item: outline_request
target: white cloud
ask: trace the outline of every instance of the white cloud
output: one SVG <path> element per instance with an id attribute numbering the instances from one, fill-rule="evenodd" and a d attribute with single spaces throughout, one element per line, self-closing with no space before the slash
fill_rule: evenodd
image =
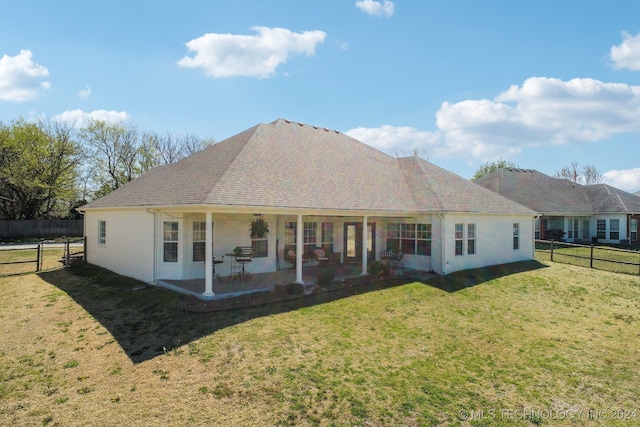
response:
<path id="1" fill-rule="evenodd" d="M 35 99 L 41 96 L 42 92 L 50 88 L 52 83 L 45 81 L 40 81 L 41 78 L 49 76 L 49 72 L 47 68 L 33 62 L 31 50 L 21 50 L 19 54 L 12 57 L 5 55 L 0 58 L 0 100 L 21 102 Z"/>
<path id="2" fill-rule="evenodd" d="M 628 69 L 636 71 L 640 70 L 640 33 L 633 36 L 623 31 L 623 42 L 617 46 L 612 46 L 610 52 L 610 57 L 613 62 L 613 69 Z"/>
<path id="3" fill-rule="evenodd" d="M 396 155 L 408 155 L 414 150 L 424 149 L 425 147 L 436 148 L 440 142 L 440 138 L 437 133 L 425 131 L 420 131 L 411 127 L 397 127 L 389 125 L 384 125 L 377 128 L 366 128 L 360 127 L 349 130 L 344 133 L 384 152 Z"/>
<path id="4" fill-rule="evenodd" d="M 604 173 L 603 176 L 605 183 L 625 191 L 634 193 L 640 190 L 640 168 L 633 168 L 635 169 L 619 170 L 614 170 Z"/>
<path id="5" fill-rule="evenodd" d="M 113 110 L 109 111 L 105 110 L 95 110 L 90 112 L 86 112 L 79 109 L 66 111 L 52 118 L 56 120 L 68 122 L 79 128 L 87 126 L 90 120 L 98 120 L 113 123 L 118 123 L 123 122 L 129 119 L 129 114 L 124 111 L 120 112 Z"/>
<path id="6" fill-rule="evenodd" d="M 195 52 L 195 56 L 186 56 L 177 62 L 179 66 L 191 68 L 203 68 L 207 75 L 215 78 L 240 76 L 266 78 L 274 74 L 277 67 L 286 62 L 290 55 L 303 54 L 310 56 L 314 54 L 316 46 L 324 41 L 326 33 L 319 31 L 305 31 L 301 33 L 295 33 L 285 28 L 270 28 L 260 26 L 251 28 L 258 35 L 240 35 L 209 33 L 185 43 L 190 52 Z"/>
<path id="7" fill-rule="evenodd" d="M 355 2 L 355 6 L 370 15 L 389 17 L 394 14 L 394 3 L 390 1 L 386 0 L 382 2 L 373 0 L 360 0 Z"/>
<path id="8" fill-rule="evenodd" d="M 90 87 L 87 85 L 85 89 L 81 90 L 78 92 L 78 96 L 83 98 L 87 98 L 91 95 L 92 91 Z"/>
<path id="9" fill-rule="evenodd" d="M 513 86 L 493 99 L 467 100 L 455 103 L 444 102 L 436 115 L 437 132 L 414 132 L 428 145 L 427 152 L 436 157 L 455 157 L 482 161 L 493 160 L 498 157 L 509 158 L 520 152 L 523 147 L 601 141 L 615 134 L 640 132 L 640 87 L 614 83 L 606 83 L 591 79 L 576 79 L 565 81 L 549 78 L 536 77 L 527 79 L 521 86 Z M 411 137 L 405 132 L 392 132 L 392 125 L 366 131 L 358 129 L 359 139 L 385 151 L 388 146 L 410 146 L 419 140 Z"/>

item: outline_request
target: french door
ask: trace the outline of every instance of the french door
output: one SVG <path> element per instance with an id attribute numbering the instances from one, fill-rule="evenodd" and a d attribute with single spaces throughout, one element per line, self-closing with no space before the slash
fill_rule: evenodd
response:
<path id="1" fill-rule="evenodd" d="M 344 251 L 345 249 L 344 260 L 345 263 L 362 263 L 363 223 L 361 222 L 349 222 L 344 224 Z M 372 261 L 375 253 L 375 223 L 369 223 L 367 227 L 367 239 L 368 243 L 367 251 L 368 261 Z"/>

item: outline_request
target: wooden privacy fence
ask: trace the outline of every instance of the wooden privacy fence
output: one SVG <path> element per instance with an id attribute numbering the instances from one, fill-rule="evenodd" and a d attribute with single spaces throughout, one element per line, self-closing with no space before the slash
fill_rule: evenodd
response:
<path id="1" fill-rule="evenodd" d="M 73 237 L 79 237 L 83 236 L 83 219 L 75 220 L 64 220 L 52 219 L 50 220 L 0 220 L 0 238 L 49 238 L 62 236 Z"/>
<path id="2" fill-rule="evenodd" d="M 535 240 L 536 257 L 541 258 L 546 258 L 552 261 L 577 265 L 603 270 L 640 275 L 640 251 L 628 250 L 608 246 L 584 245 L 562 242 L 539 240 Z"/>
<path id="3" fill-rule="evenodd" d="M 72 240 L 67 239 L 63 242 L 46 241 L 13 245 L 0 246 L 0 276 L 33 272 L 52 269 L 60 266 L 67 267 L 71 265 L 75 260 L 85 260 L 86 238 Z"/>

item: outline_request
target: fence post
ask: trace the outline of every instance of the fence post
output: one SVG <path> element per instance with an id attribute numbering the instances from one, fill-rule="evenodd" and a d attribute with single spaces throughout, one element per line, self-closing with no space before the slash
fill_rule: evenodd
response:
<path id="1" fill-rule="evenodd" d="M 553 261 L 553 256 L 554 240 L 552 239 L 551 238 L 550 255 L 550 261 L 554 262 Z"/>
<path id="2" fill-rule="evenodd" d="M 593 261 L 594 247 L 593 242 L 590 246 L 590 268 L 593 268 Z"/>
<path id="3" fill-rule="evenodd" d="M 36 272 L 38 272 L 40 271 L 41 259 L 41 243 L 38 243 L 37 247 L 37 251 L 36 268 Z"/>
<path id="4" fill-rule="evenodd" d="M 65 267 L 69 267 L 70 263 L 70 243 L 68 238 L 67 237 L 65 244 Z"/>

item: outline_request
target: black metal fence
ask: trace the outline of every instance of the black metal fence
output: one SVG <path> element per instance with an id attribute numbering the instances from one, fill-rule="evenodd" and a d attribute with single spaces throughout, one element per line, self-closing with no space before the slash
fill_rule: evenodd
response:
<path id="1" fill-rule="evenodd" d="M 0 239 L 29 238 L 50 238 L 62 236 L 69 237 L 83 237 L 83 219 L 75 220 L 66 220 L 52 219 L 50 220 L 0 220 Z"/>
<path id="2" fill-rule="evenodd" d="M 45 241 L 12 245 L 6 245 L 0 246 L 0 276 L 20 274 L 35 272 L 69 266 L 76 261 L 85 259 L 86 242 L 85 238 L 71 240 L 70 238 L 62 242 L 50 241 Z"/>
<path id="3" fill-rule="evenodd" d="M 587 245 L 583 245 L 571 243 L 541 240 L 535 240 L 536 257 L 542 259 L 608 271 L 640 275 L 640 251 L 636 250 L 630 250 L 607 246 Z"/>

